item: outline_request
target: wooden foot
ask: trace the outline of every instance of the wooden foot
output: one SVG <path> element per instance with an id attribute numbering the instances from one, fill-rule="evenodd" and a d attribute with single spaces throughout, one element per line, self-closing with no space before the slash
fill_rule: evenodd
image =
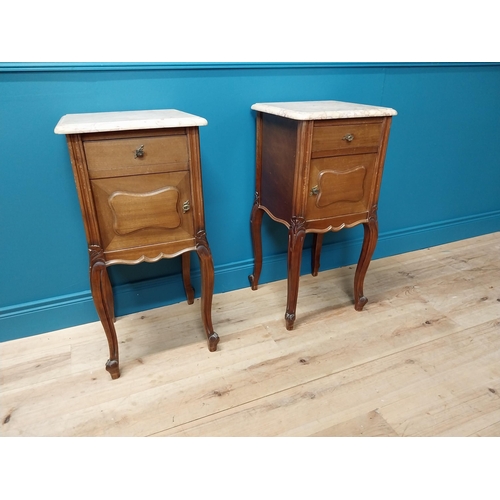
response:
<path id="1" fill-rule="evenodd" d="M 378 237 L 378 222 L 375 214 L 369 220 L 367 223 L 363 224 L 364 228 L 364 238 L 361 252 L 355 272 L 354 283 L 354 303 L 356 311 L 361 311 L 368 300 L 364 295 L 363 290 L 364 279 L 376 246 Z"/>
<path id="2" fill-rule="evenodd" d="M 288 309 L 285 313 L 285 325 L 287 330 L 293 330 L 293 328 L 295 320 L 295 313 L 289 312 Z"/>
<path id="3" fill-rule="evenodd" d="M 107 361 L 105 366 L 107 371 L 110 373 L 112 379 L 116 379 L 120 377 L 120 373 L 118 360 L 111 360 L 111 359 Z"/>
<path id="4" fill-rule="evenodd" d="M 217 346 L 219 341 L 219 337 L 217 333 L 213 332 L 208 338 L 208 348 L 210 352 L 214 352 L 217 350 Z"/>

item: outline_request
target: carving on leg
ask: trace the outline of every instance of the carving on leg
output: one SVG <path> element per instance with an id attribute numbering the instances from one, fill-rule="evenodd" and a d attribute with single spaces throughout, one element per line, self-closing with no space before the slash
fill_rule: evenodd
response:
<path id="1" fill-rule="evenodd" d="M 305 230 L 305 222 L 304 218 L 298 217 L 292 217 L 291 224 L 289 231 L 288 246 L 288 254 L 287 265 L 288 269 L 287 286 L 287 304 L 285 316 L 286 330 L 292 330 L 296 316 L 296 310 L 298 294 L 301 261 L 303 245 L 306 233 Z"/>
<path id="2" fill-rule="evenodd" d="M 185 292 L 188 304 L 194 304 L 194 297 L 195 291 L 191 284 L 190 275 L 190 252 L 186 252 L 181 255 L 182 263 L 182 275 Z"/>
<path id="3" fill-rule="evenodd" d="M 376 213 L 370 217 L 368 222 L 363 224 L 364 228 L 364 238 L 361 252 L 355 272 L 354 283 L 354 296 L 355 308 L 357 311 L 361 311 L 368 300 L 363 293 L 363 289 L 364 279 L 376 246 L 378 237 L 378 221 L 377 221 Z"/>
<path id="4" fill-rule="evenodd" d="M 109 279 L 102 249 L 96 245 L 89 246 L 90 274 L 90 278 L 91 290 L 95 306 L 107 338 L 109 349 L 109 358 L 106 364 L 106 369 L 110 374 L 112 379 L 116 379 L 120 377 L 118 343 L 114 323 L 114 316 L 112 294 L 112 288 Z"/>
<path id="5" fill-rule="evenodd" d="M 324 233 L 313 233 L 313 240 L 311 252 L 311 272 L 312 276 L 317 276 L 319 270 L 320 264 L 320 257 Z"/>
<path id="6" fill-rule="evenodd" d="M 211 316 L 212 302 L 214 283 L 214 269 L 212 257 L 208 244 L 205 231 L 201 229 L 196 235 L 196 249 L 200 262 L 202 283 L 201 298 L 201 311 L 202 319 L 208 340 L 208 348 L 210 352 L 216 351 L 219 340 L 218 334 L 214 331 Z"/>
<path id="7" fill-rule="evenodd" d="M 251 213 L 250 225 L 254 256 L 254 267 L 253 274 L 248 276 L 248 277 L 252 290 L 257 290 L 262 267 L 262 244 L 261 229 L 262 219 L 264 211 L 259 207 L 260 201 L 259 193 L 255 193 L 255 201 Z"/>

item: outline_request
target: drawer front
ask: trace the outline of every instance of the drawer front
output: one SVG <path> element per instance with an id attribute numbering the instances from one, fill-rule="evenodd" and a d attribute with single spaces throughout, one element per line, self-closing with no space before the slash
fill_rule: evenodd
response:
<path id="1" fill-rule="evenodd" d="M 84 140 L 84 146 L 90 178 L 96 179 L 110 177 L 142 174 L 146 173 L 167 172 L 188 169 L 188 147 L 187 136 L 183 134 L 176 135 L 97 140 Z"/>
<path id="2" fill-rule="evenodd" d="M 91 183 L 102 246 L 105 252 L 168 243 L 194 237 L 193 222 L 193 210 L 190 186 L 190 176 L 188 171 L 169 173 L 99 179 L 93 179 Z"/>
<path id="3" fill-rule="evenodd" d="M 351 214 L 361 213 L 369 211 L 371 207 L 377 176 L 376 172 L 377 154 L 367 154 L 365 155 L 353 155 L 342 157 L 333 157 L 314 159 L 311 163 L 306 214 L 308 220 L 322 219 Z"/>
<path id="4" fill-rule="evenodd" d="M 337 124 L 325 125 L 320 122 L 315 124 L 312 142 L 312 157 L 329 156 L 333 154 L 357 154 L 362 153 L 377 152 L 381 138 L 382 126 L 382 121 L 372 123 L 360 123 L 346 122 Z"/>

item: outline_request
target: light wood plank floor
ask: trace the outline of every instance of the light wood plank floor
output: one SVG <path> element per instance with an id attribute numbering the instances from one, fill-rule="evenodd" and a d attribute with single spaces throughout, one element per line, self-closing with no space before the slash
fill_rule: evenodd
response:
<path id="1" fill-rule="evenodd" d="M 353 266 L 301 277 L 295 330 L 288 332 L 284 325 L 286 281 L 261 285 L 257 292 L 248 288 L 214 296 L 213 323 L 221 338 L 217 353 L 209 353 L 202 330 L 198 299 L 193 306 L 183 303 L 118 318 L 116 325 L 120 343 L 121 378 L 113 381 L 103 367 L 107 357 L 107 344 L 99 322 L 0 344 L 0 436 L 500 436 L 500 232 L 372 262 L 365 281 L 365 292 L 369 300 L 363 312 L 355 312 L 352 302 Z"/>

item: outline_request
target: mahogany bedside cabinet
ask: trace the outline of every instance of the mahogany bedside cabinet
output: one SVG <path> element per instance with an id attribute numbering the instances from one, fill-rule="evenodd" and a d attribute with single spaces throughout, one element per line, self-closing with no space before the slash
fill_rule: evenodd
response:
<path id="1" fill-rule="evenodd" d="M 219 338 L 212 325 L 211 313 L 214 282 L 214 270 L 212 257 L 205 231 L 199 140 L 199 127 L 208 124 L 204 118 L 173 109 L 140 111 L 72 114 L 64 115 L 55 128 L 55 133 L 66 136 L 88 243 L 92 297 L 107 338 L 110 355 L 105 367 L 113 379 L 120 377 L 118 344 L 114 323 L 114 305 L 112 289 L 106 267 L 116 264 L 136 264 L 181 256 L 183 281 L 188 303 L 194 303 L 194 292 L 190 280 L 190 252 L 195 250 L 200 260 L 202 284 L 201 297 L 201 314 L 210 352 L 216 350 Z"/>
<path id="2" fill-rule="evenodd" d="M 262 266 L 261 224 L 264 211 L 275 221 L 283 224 L 288 228 L 287 301 L 285 320 L 287 330 L 293 329 L 296 314 L 301 258 L 305 235 L 313 232 L 312 261 L 312 275 L 318 274 L 321 247 L 324 233 L 364 224 L 364 239 L 354 278 L 354 306 L 360 312 L 368 300 L 363 293 L 363 282 L 378 239 L 377 205 L 392 116 L 397 114 L 395 109 L 336 101 L 310 101 L 306 102 L 255 103 L 251 108 L 256 111 L 256 193 L 250 221 L 254 255 L 254 272 L 249 278 L 252 289 L 257 290 Z"/>

